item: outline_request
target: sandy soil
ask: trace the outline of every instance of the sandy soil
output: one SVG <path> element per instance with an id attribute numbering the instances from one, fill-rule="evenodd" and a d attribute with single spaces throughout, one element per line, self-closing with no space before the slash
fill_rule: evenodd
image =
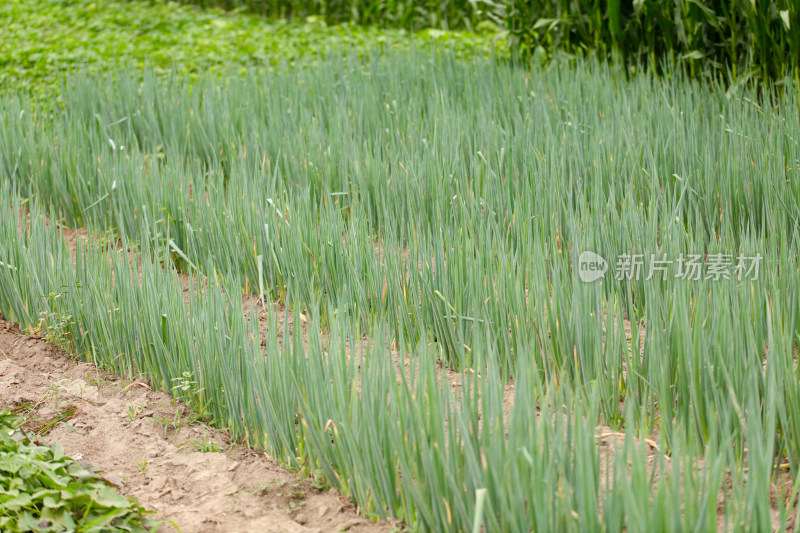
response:
<path id="1" fill-rule="evenodd" d="M 172 522 L 184 532 L 326 532 L 330 531 L 387 532 L 396 527 L 396 523 L 373 523 L 357 514 L 355 507 L 334 491 L 321 491 L 265 455 L 232 443 L 227 433 L 198 424 L 188 425 L 191 413 L 164 393 L 151 391 L 144 382 L 128 382 L 75 359 L 41 338 L 22 334 L 17 326 L 0 318 L 0 408 L 11 408 L 28 419 L 25 429 L 41 433 L 44 441 L 60 443 L 68 455 L 94 466 L 124 494 L 135 497 L 146 507 L 155 511 L 158 519 L 168 521 L 159 531 L 173 530 Z"/>

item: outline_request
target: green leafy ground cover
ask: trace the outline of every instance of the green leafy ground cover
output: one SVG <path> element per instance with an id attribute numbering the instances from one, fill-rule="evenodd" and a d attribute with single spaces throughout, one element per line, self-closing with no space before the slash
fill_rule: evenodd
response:
<path id="1" fill-rule="evenodd" d="M 10 533 L 23 532 L 52 532 L 71 531 L 91 533 L 128 531 L 141 532 L 154 530 L 156 524 L 147 517 L 148 512 L 133 500 L 122 496 L 100 476 L 92 472 L 85 466 L 65 456 L 58 443 L 50 446 L 31 441 L 19 428 L 19 418 L 4 410 L 0 415 L 0 530 Z"/>
<path id="2" fill-rule="evenodd" d="M 374 25 L 418 30 L 422 28 L 458 29 L 471 28 L 489 19 L 486 14 L 490 4 L 481 0 L 388 0 L 182 0 L 182 3 L 189 3 L 206 7 L 221 7 L 225 9 L 239 9 L 273 18 L 304 18 L 310 15 L 322 16 L 331 23 L 348 21 L 364 25 Z M 492 12 L 501 10 L 503 6 L 499 1 Z"/>
<path id="3" fill-rule="evenodd" d="M 38 90 L 44 86 L 57 85 L 65 71 L 80 68 L 100 69 L 116 64 L 139 68 L 146 64 L 160 71 L 178 70 L 195 74 L 211 70 L 226 74 L 241 66 L 272 66 L 282 63 L 312 63 L 325 56 L 354 50 L 361 54 L 390 49 L 404 49 L 434 45 L 452 48 L 465 57 L 475 54 L 488 55 L 496 39 L 493 33 L 478 34 L 429 30 L 411 35 L 403 30 L 382 30 L 349 25 L 328 26 L 321 19 L 309 18 L 307 22 L 267 21 L 259 16 L 202 9 L 169 2 L 128 2 L 121 0 L 92 1 L 88 0 L 7 0 L 0 5 L 0 85 Z M 503 54 L 504 43 L 500 40 L 499 45 Z"/>

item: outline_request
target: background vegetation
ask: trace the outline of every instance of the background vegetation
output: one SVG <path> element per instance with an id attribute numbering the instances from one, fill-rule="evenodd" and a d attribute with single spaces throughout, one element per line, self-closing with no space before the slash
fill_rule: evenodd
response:
<path id="1" fill-rule="evenodd" d="M 206 7 L 220 7 L 228 10 L 239 9 L 273 18 L 297 19 L 301 20 L 310 15 L 323 16 L 328 23 L 333 24 L 344 22 L 351 22 L 364 25 L 377 25 L 385 27 L 401 27 L 414 30 L 430 27 L 445 29 L 472 29 L 482 19 L 478 0 L 399 0 L 380 1 L 372 0 L 294 0 L 290 1 L 274 0 L 188 0 L 184 3 L 191 3 Z"/>
<path id="2" fill-rule="evenodd" d="M 539 49 L 547 54 L 560 50 L 579 55 L 589 51 L 603 58 L 619 59 L 630 65 L 645 64 L 660 72 L 664 64 L 679 65 L 692 75 L 729 76 L 736 82 L 756 75 L 762 80 L 780 78 L 800 67 L 800 4 L 792 0 L 635 0 L 631 2 L 618 0 L 559 0 L 529 1 L 509 0 L 497 10 L 509 31 L 515 48 L 525 57 Z"/>
<path id="3" fill-rule="evenodd" d="M 244 9 L 271 17 L 293 19 L 313 15 L 324 16 L 329 23 L 352 22 L 356 24 L 406 28 L 475 29 L 489 24 L 507 30 L 513 49 L 526 60 L 535 55 L 545 59 L 560 51 L 576 55 L 592 54 L 607 59 L 620 59 L 629 65 L 646 64 L 661 71 L 664 63 L 683 65 L 693 75 L 732 75 L 734 79 L 748 78 L 755 74 L 763 79 L 783 77 L 789 70 L 800 67 L 800 5 L 793 0 L 579 0 L 451 0 L 443 2 L 424 0 L 187 0 L 201 5 Z"/>
<path id="4" fill-rule="evenodd" d="M 234 12 L 198 9 L 169 2 L 63 0 L 10 0 L 0 5 L 0 21 L 6 29 L 0 37 L 0 84 L 35 88 L 57 83 L 59 72 L 109 61 L 167 70 L 177 65 L 195 74 L 210 69 L 220 72 L 235 67 L 259 65 L 269 67 L 282 62 L 308 65 L 327 55 L 357 48 L 363 56 L 371 51 L 440 45 L 453 49 L 462 57 L 493 54 L 501 59 L 512 54 L 524 62 L 533 61 L 537 66 L 546 65 L 557 56 L 594 56 L 635 68 L 645 67 L 660 73 L 674 72 L 676 66 L 692 76 L 719 77 L 738 84 L 751 79 L 781 81 L 786 76 L 797 76 L 800 62 L 800 8 L 792 0 L 778 0 L 721 2 L 705 0 L 645 0 L 632 2 L 573 0 L 525 2 L 514 0 L 454 0 L 447 2 L 411 0 L 404 2 L 331 0 L 280 2 L 272 0 L 191 0 L 187 3 L 230 9 Z"/>
<path id="5" fill-rule="evenodd" d="M 496 50 L 499 55 L 507 55 L 506 44 L 491 33 L 445 32 L 434 30 L 410 34 L 402 29 L 383 29 L 360 27 L 347 24 L 332 26 L 317 18 L 290 21 L 267 21 L 260 17 L 242 13 L 228 13 L 165 2 L 142 2 L 75 0 L 8 0 L 0 4 L 0 88 L 40 90 L 60 86 L 70 70 L 103 69 L 115 64 L 140 69 L 146 65 L 161 74 L 175 69 L 193 76 L 210 70 L 221 75 L 238 75 L 241 68 L 250 66 L 270 69 L 280 64 L 311 65 L 322 58 L 343 53 L 355 53 L 361 56 L 393 49 L 405 50 L 435 46 L 454 50 L 461 57 L 467 58 L 475 54 L 486 56 Z M 51 96 L 61 92 L 51 90 L 47 94 Z"/>

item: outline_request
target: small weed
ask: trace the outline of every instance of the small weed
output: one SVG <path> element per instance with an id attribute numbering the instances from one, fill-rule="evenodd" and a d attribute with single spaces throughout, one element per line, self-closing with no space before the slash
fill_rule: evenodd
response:
<path id="1" fill-rule="evenodd" d="M 47 295 L 42 296 L 48 303 L 49 310 L 40 312 L 39 326 L 35 330 L 48 341 L 58 346 L 69 353 L 74 353 L 74 343 L 72 337 L 72 330 L 77 324 L 73 314 L 67 309 L 61 309 L 62 305 L 62 297 L 69 294 L 69 287 L 62 285 L 62 292 L 53 292 Z M 79 289 L 82 287 L 77 283 L 75 288 Z"/>
<path id="2" fill-rule="evenodd" d="M 88 385 L 94 386 L 99 388 L 110 382 L 108 378 L 102 375 L 98 372 L 88 372 L 85 380 Z"/>
<path id="3" fill-rule="evenodd" d="M 205 436 L 201 439 L 191 439 L 183 443 L 180 447 L 186 446 L 190 446 L 196 451 L 203 453 L 215 453 L 220 451 L 220 448 L 218 444 L 212 440 L 208 440 Z"/>
<path id="4" fill-rule="evenodd" d="M 131 422 L 135 421 L 142 413 L 148 406 L 147 401 L 139 406 L 129 405 L 126 413 Z"/>
<path id="5" fill-rule="evenodd" d="M 292 492 L 280 492 L 276 495 L 292 500 L 305 500 L 305 493 L 302 491 L 294 491 Z"/>
<path id="6" fill-rule="evenodd" d="M 299 502 L 292 500 L 290 500 L 288 506 L 284 511 L 287 515 L 288 515 L 292 514 L 301 510 L 303 506 L 303 501 Z"/>
<path id="7" fill-rule="evenodd" d="M 198 424 L 205 426 L 212 423 L 206 414 L 193 410 L 190 411 L 189 415 L 185 416 L 182 413 L 183 405 L 176 401 L 172 404 L 175 408 L 175 413 L 172 418 L 158 417 L 152 417 L 164 425 L 164 438 L 167 438 L 171 429 L 173 435 L 177 435 L 184 426 Z"/>
<path id="8" fill-rule="evenodd" d="M 312 487 L 322 492 L 326 491 L 330 488 L 330 484 L 325 480 L 324 473 L 320 470 L 314 470 L 313 476 Z"/>
<path id="9" fill-rule="evenodd" d="M 289 500 L 288 507 L 284 512 L 287 514 L 292 514 L 302 509 L 306 495 L 302 490 L 291 490 L 293 491 L 279 492 L 276 494 Z M 295 482 L 290 485 L 292 489 L 296 489 L 300 486 L 300 482 Z"/>
<path id="10" fill-rule="evenodd" d="M 146 459 L 142 459 L 136 463 L 138 464 L 140 471 L 144 474 L 146 471 L 149 463 Z"/>
<path id="11" fill-rule="evenodd" d="M 175 384 L 172 388 L 173 391 L 177 389 L 185 392 L 189 392 L 192 396 L 197 394 L 203 389 L 198 389 L 196 381 L 192 380 L 193 376 L 191 372 L 184 371 L 181 376 L 176 378 L 172 378 L 172 380 Z"/>
<path id="12" fill-rule="evenodd" d="M 58 383 L 54 383 L 49 386 L 47 394 L 45 394 L 40 403 L 42 403 L 45 401 L 53 401 L 57 406 L 60 402 L 59 393 L 63 387 Z"/>
<path id="13" fill-rule="evenodd" d="M 55 416 L 40 419 L 36 422 L 31 422 L 30 424 L 32 432 L 39 436 L 46 436 L 59 424 L 63 423 L 75 417 L 79 412 L 78 408 L 72 404 L 70 404 L 56 412 Z"/>
<path id="14" fill-rule="evenodd" d="M 256 489 L 254 489 L 248 490 L 249 493 L 255 495 L 264 495 L 268 492 L 269 486 L 269 484 L 262 484 Z"/>
<path id="15" fill-rule="evenodd" d="M 34 411 L 38 408 L 38 404 L 34 404 L 33 402 L 27 402 L 18 405 L 11 409 L 11 413 L 25 419 L 27 415 Z"/>

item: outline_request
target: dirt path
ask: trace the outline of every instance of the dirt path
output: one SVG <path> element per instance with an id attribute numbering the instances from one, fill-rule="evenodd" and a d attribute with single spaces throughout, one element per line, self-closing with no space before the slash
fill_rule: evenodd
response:
<path id="1" fill-rule="evenodd" d="M 234 444 L 226 433 L 200 424 L 188 424 L 192 414 L 166 394 L 152 391 L 144 383 L 126 383 L 118 377 L 76 360 L 42 338 L 22 334 L 17 325 L 0 318 L 0 408 L 11 408 L 28 419 L 25 429 L 42 434 L 44 440 L 61 444 L 68 455 L 96 466 L 109 481 L 119 485 L 122 493 L 136 497 L 146 508 L 154 510 L 158 519 L 173 522 L 183 532 L 326 532 L 330 531 L 391 532 L 398 524 L 388 523 L 375 524 L 358 515 L 354 506 L 334 491 L 321 491 L 265 455 Z M 159 531 L 174 530 L 168 522 Z"/>

